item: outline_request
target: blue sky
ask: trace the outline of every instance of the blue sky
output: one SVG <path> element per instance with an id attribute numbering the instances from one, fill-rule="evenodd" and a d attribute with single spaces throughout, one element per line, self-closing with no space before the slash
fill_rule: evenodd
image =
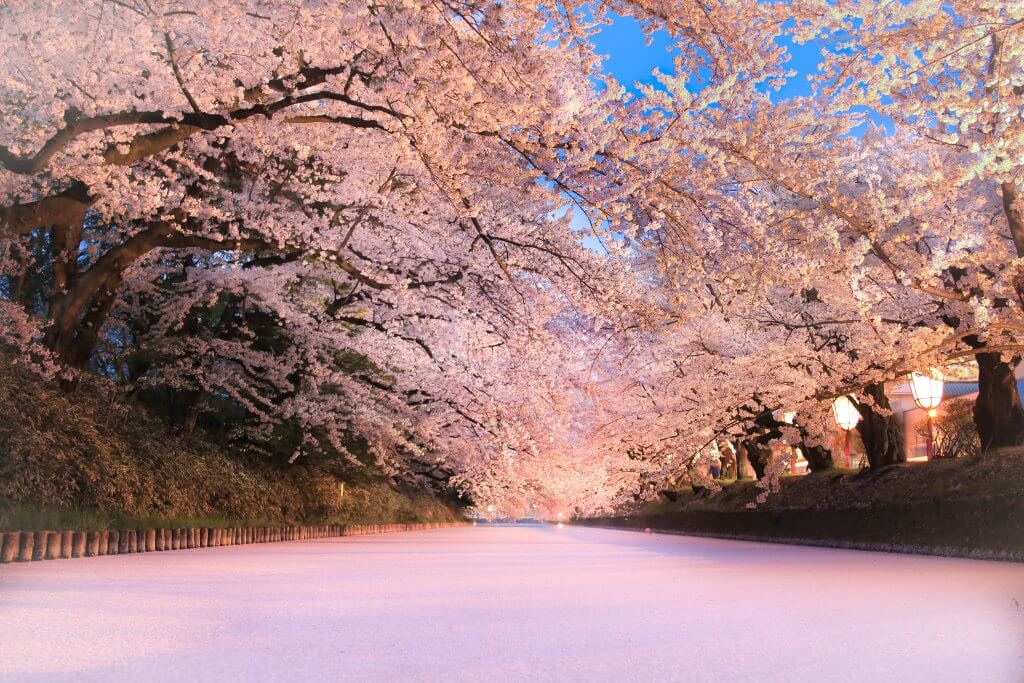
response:
<path id="1" fill-rule="evenodd" d="M 635 91 L 634 83 L 639 82 L 649 85 L 656 85 L 651 72 L 656 68 L 666 73 L 673 72 L 673 53 L 670 49 L 670 42 L 665 33 L 655 34 L 650 45 L 646 44 L 644 34 L 638 22 L 628 17 L 616 17 L 611 25 L 605 26 L 593 39 L 597 53 L 605 57 L 604 69 L 626 87 Z M 807 76 L 816 72 L 820 57 L 820 46 L 813 44 L 797 45 L 785 40 L 784 44 L 791 56 L 789 66 L 797 72 L 778 92 L 772 94 L 772 99 L 777 101 L 791 97 L 809 95 L 811 91 Z M 586 220 L 577 208 L 574 212 L 573 227 L 585 234 L 589 233 Z M 605 251 L 594 237 L 586 236 L 581 241 L 589 248 L 599 252 Z"/>
<path id="2" fill-rule="evenodd" d="M 603 28 L 599 34 L 592 38 L 598 53 L 606 56 L 605 69 L 625 86 L 631 89 L 636 81 L 653 85 L 655 81 L 650 73 L 654 67 L 671 74 L 673 53 L 669 50 L 669 41 L 665 33 L 655 34 L 651 45 L 646 45 L 643 32 L 636 21 L 627 17 L 616 17 L 612 24 Z M 820 47 L 813 44 L 795 45 L 787 41 L 785 45 L 792 57 L 790 66 L 798 72 L 772 99 L 779 99 L 810 94 L 810 89 L 806 76 L 815 72 L 820 58 Z"/>

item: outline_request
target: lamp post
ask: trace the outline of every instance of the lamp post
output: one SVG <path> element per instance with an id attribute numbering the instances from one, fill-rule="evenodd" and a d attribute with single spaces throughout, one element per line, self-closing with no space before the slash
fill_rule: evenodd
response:
<path id="1" fill-rule="evenodd" d="M 931 369 L 927 374 L 915 372 L 910 373 L 910 381 L 913 397 L 917 406 L 925 410 L 927 422 L 927 433 L 926 456 L 929 461 L 933 458 L 934 445 L 933 440 L 933 418 L 942 399 L 944 383 L 942 373 L 936 369 Z"/>
<path id="2" fill-rule="evenodd" d="M 835 399 L 832 406 L 834 417 L 838 425 L 844 432 L 844 465 L 849 468 L 850 462 L 850 448 L 851 432 L 859 422 L 861 417 L 853 397 L 849 395 L 843 395 Z"/>

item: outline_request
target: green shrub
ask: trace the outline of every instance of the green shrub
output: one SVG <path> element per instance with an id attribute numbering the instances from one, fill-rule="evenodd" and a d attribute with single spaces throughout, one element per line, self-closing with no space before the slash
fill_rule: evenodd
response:
<path id="1" fill-rule="evenodd" d="M 23 369 L 13 366 L 0 354 L 0 524 L 27 524 L 26 516 L 36 515 L 42 520 L 79 519 L 86 527 L 116 523 L 116 519 L 207 519 L 264 521 L 269 524 L 362 521 L 380 522 L 453 519 L 455 512 L 428 492 L 398 490 L 369 471 L 351 471 L 335 462 L 300 462 L 286 466 L 237 458 L 196 436 L 180 436 L 118 392 L 93 383 L 67 395 Z"/>
<path id="2" fill-rule="evenodd" d="M 980 439 L 976 430 L 973 417 L 974 400 L 967 398 L 954 398 L 943 403 L 933 421 L 934 435 L 934 455 L 935 459 L 966 457 L 976 456 L 980 452 Z M 928 435 L 927 423 L 922 423 L 917 432 L 926 439 Z"/>

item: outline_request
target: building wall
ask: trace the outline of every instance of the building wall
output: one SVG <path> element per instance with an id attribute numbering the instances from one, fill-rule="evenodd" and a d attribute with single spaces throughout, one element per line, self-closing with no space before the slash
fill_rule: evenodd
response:
<path id="1" fill-rule="evenodd" d="M 926 436 L 920 434 L 921 428 L 925 425 L 927 417 L 925 411 L 917 406 L 914 402 L 912 396 L 899 393 L 894 393 L 889 399 L 894 412 L 898 417 L 903 432 L 904 448 L 908 461 L 922 461 L 926 459 L 927 449 Z"/>

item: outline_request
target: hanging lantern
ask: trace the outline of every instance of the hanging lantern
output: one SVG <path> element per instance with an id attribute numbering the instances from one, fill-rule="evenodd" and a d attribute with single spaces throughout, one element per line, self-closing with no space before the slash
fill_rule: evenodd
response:
<path id="1" fill-rule="evenodd" d="M 834 417 L 837 423 L 844 433 L 844 444 L 843 463 L 846 468 L 850 466 L 851 431 L 855 428 L 861 419 L 861 415 L 856 406 L 856 402 L 852 395 L 843 395 L 835 399 L 832 406 Z"/>
<path id="2" fill-rule="evenodd" d="M 835 399 L 832 406 L 834 416 L 836 421 L 840 428 L 847 432 L 855 428 L 861 419 L 861 415 L 857 408 L 853 397 L 848 395 L 844 395 Z"/>
<path id="3" fill-rule="evenodd" d="M 916 372 L 910 373 L 910 379 L 911 389 L 915 403 L 921 408 L 927 411 L 938 407 L 943 397 L 943 391 L 944 383 L 942 373 L 934 369 L 925 374 Z"/>
<path id="4" fill-rule="evenodd" d="M 926 459 L 932 460 L 934 452 L 933 420 L 936 414 L 935 410 L 939 405 L 943 397 L 944 382 L 942 373 L 936 369 L 932 369 L 926 374 L 911 372 L 910 377 L 911 388 L 915 404 L 926 412 L 927 426 Z"/>

